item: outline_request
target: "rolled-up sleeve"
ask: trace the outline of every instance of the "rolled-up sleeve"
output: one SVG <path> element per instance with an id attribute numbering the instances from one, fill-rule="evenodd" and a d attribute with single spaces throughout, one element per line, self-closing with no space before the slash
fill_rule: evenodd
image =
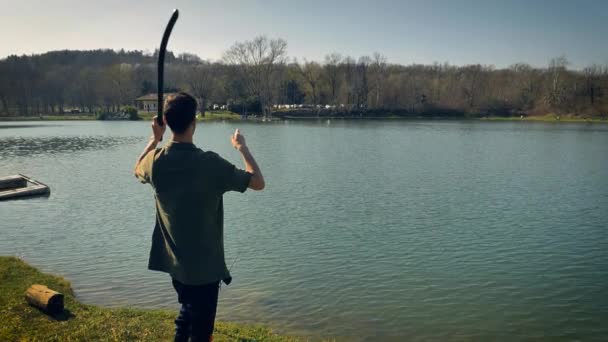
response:
<path id="1" fill-rule="evenodd" d="M 150 150 L 144 157 L 137 165 L 135 171 L 135 175 L 138 180 L 142 183 L 150 183 L 151 177 L 152 165 L 154 160 L 155 154 L 155 150 Z"/>
<path id="2" fill-rule="evenodd" d="M 246 191 L 249 185 L 251 176 L 253 176 L 250 173 L 240 169 L 231 163 L 224 159 L 218 155 L 217 158 L 219 168 L 218 168 L 220 184 L 220 188 L 222 192 L 237 191 L 242 193 Z"/>

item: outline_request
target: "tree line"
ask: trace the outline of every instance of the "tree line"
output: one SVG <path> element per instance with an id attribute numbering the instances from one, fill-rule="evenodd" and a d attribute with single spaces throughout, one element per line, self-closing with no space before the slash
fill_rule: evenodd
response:
<path id="1" fill-rule="evenodd" d="M 391 63 L 380 53 L 356 58 L 335 53 L 327 54 L 323 61 L 298 60 L 287 56 L 287 41 L 260 36 L 248 41 L 234 43 L 225 53 L 220 61 L 211 62 L 189 53 L 175 54 L 167 51 L 165 71 L 166 92 L 182 90 L 190 92 L 198 99 L 201 108 L 213 108 L 214 104 L 227 105 L 230 110 L 241 113 L 259 113 L 263 115 L 335 115 L 368 116 L 399 115 L 433 116 L 530 115 L 551 113 L 590 116 L 605 116 L 608 112 L 608 65 L 591 65 L 581 70 L 568 69 L 568 59 L 563 56 L 551 59 L 546 67 L 536 68 L 522 62 L 501 70 L 489 65 L 454 66 L 449 64 L 405 65 Z M 117 112 L 127 105 L 133 105 L 135 97 L 156 92 L 156 52 L 103 50 L 77 51 L 63 50 L 36 55 L 12 56 L 0 60 L 0 116 L 22 116 L 61 113 L 74 108 L 84 112 Z"/>

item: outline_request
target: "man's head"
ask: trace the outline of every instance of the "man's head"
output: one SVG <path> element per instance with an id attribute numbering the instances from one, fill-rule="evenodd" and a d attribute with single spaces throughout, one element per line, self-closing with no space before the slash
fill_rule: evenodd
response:
<path id="1" fill-rule="evenodd" d="M 197 104 L 196 100 L 190 95 L 183 92 L 181 92 L 174 95 L 168 96 L 164 105 L 164 116 L 167 123 L 175 135 L 176 134 L 183 134 L 187 132 L 192 125 L 192 134 L 194 131 L 194 126 L 196 114 Z"/>

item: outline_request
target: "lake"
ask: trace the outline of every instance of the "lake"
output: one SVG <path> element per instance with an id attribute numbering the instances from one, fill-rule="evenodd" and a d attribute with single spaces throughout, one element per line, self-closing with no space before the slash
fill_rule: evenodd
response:
<path id="1" fill-rule="evenodd" d="M 290 121 L 273 123 L 201 123 L 197 129 L 195 143 L 201 148 L 215 151 L 242 167 L 238 153 L 230 146 L 229 135 L 239 126 L 264 173 L 268 185 L 264 192 L 229 193 L 225 197 L 225 235 L 227 264 L 232 266 L 233 284 L 222 287 L 217 319 L 268 325 L 279 332 L 316 338 L 331 336 L 340 341 L 457 340 L 517 340 L 542 338 L 566 340 L 602 340 L 608 336 L 608 125 L 586 124 L 459 121 L 339 121 L 301 122 Z M 154 201 L 151 186 L 141 184 L 132 176 L 132 166 L 150 136 L 149 122 L 90 122 L 0 123 L 0 176 L 23 173 L 47 184 L 53 189 L 50 197 L 0 202 L 0 255 L 17 255 L 44 271 L 63 275 L 72 281 L 78 298 L 86 303 L 147 308 L 178 308 L 168 275 L 146 270 L 154 218 Z"/>

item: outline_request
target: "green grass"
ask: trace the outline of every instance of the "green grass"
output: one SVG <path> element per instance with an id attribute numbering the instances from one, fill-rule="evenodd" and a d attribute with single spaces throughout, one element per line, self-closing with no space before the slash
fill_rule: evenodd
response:
<path id="1" fill-rule="evenodd" d="M 92 114 L 88 115 L 47 115 L 43 116 L 43 120 L 49 120 L 53 121 L 62 120 L 94 120 L 96 119 L 95 114 Z"/>
<path id="2" fill-rule="evenodd" d="M 173 321 L 177 312 L 165 310 L 149 310 L 126 308 L 112 309 L 80 303 L 74 296 L 69 281 L 58 276 L 42 273 L 16 257 L 0 257 L 0 341 L 172 341 L 174 329 Z M 231 341 L 284 342 L 301 341 L 297 338 L 275 335 L 269 328 L 254 326 L 244 326 L 233 323 L 217 322 L 214 337 L 215 342 Z M 24 293 L 29 286 L 36 283 L 45 285 L 52 289 L 64 293 L 66 313 L 59 319 L 51 318 L 36 308 L 29 306 L 24 299 Z"/>
<path id="3" fill-rule="evenodd" d="M 227 111 L 206 111 L 204 116 L 197 115 L 197 121 L 211 121 L 232 120 L 240 120 L 241 116 L 233 112 Z M 138 116 L 144 120 L 150 120 L 156 116 L 156 112 L 138 112 Z"/>

